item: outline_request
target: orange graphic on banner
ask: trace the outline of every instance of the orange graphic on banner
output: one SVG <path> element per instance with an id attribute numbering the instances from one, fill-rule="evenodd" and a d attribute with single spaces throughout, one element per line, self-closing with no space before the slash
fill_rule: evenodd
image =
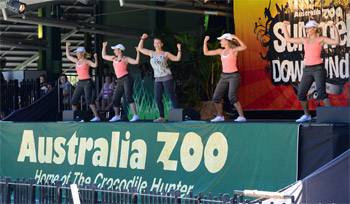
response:
<path id="1" fill-rule="evenodd" d="M 303 49 L 302 45 L 294 45 L 286 43 L 282 31 L 282 23 L 285 19 L 291 23 L 290 29 L 292 37 L 305 37 L 305 23 L 312 18 L 320 23 L 321 31 L 322 35 L 333 38 L 333 32 L 330 27 L 334 22 L 339 31 L 341 41 L 339 46 L 325 46 L 322 55 L 325 68 L 328 74 L 327 83 L 327 92 L 332 104 L 338 106 L 348 106 L 350 96 L 349 92 L 350 36 L 350 15 L 349 2 L 340 0 L 334 2 L 330 1 L 314 0 L 315 1 L 301 0 L 236 0 L 234 4 L 234 14 L 236 35 L 242 39 L 249 48 L 238 55 L 238 63 L 242 78 L 241 87 L 239 93 L 240 100 L 245 109 L 250 110 L 300 110 L 301 106 L 297 98 L 297 90 L 303 71 Z M 313 98 L 317 98 L 317 92 L 313 86 L 309 89 L 310 107 L 313 110 L 319 103 Z"/>

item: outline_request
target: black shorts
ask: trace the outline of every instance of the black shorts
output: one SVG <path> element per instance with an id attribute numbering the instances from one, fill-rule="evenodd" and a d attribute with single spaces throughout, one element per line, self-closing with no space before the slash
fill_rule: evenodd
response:
<path id="1" fill-rule="evenodd" d="M 328 97 L 326 91 L 326 81 L 327 73 L 325 69 L 323 64 L 318 64 L 320 65 L 307 66 L 303 69 L 303 73 L 298 89 L 298 99 L 301 101 L 306 101 L 307 99 L 307 94 L 314 81 L 316 85 L 317 96 L 317 99 L 320 100 L 326 99 Z"/>
<path id="2" fill-rule="evenodd" d="M 72 104 L 75 105 L 79 104 L 80 100 L 80 98 L 83 94 L 85 97 L 85 103 L 89 105 L 94 104 L 95 100 L 95 87 L 93 81 L 90 79 L 86 80 L 80 80 L 78 81 L 74 92 L 72 98 Z"/>
<path id="3" fill-rule="evenodd" d="M 228 97 L 231 104 L 233 104 L 237 102 L 238 101 L 237 92 L 239 86 L 240 80 L 240 74 L 237 72 L 233 72 L 235 73 L 222 73 L 219 81 L 214 92 L 213 99 L 214 102 L 216 103 L 220 103 L 223 97 L 227 90 L 228 90 Z"/>

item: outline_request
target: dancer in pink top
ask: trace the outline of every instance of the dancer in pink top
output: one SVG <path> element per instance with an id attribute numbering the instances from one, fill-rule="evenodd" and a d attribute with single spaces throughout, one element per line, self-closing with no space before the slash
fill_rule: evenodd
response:
<path id="1" fill-rule="evenodd" d="M 289 22 L 285 21 L 284 22 L 283 32 L 287 43 L 302 44 L 304 45 L 304 63 L 305 67 L 303 70 L 303 74 L 299 85 L 298 94 L 298 98 L 304 110 L 304 115 L 295 121 L 300 123 L 304 122 L 311 121 L 311 116 L 308 107 L 307 94 L 313 82 L 315 81 L 317 94 L 318 94 L 318 100 L 322 100 L 325 106 L 329 106 L 331 105 L 326 92 L 326 81 L 327 73 L 324 67 L 323 61 L 321 57 L 321 52 L 325 44 L 332 45 L 339 45 L 339 35 L 338 30 L 334 24 L 332 26 L 335 36 L 335 40 L 327 37 L 320 36 L 317 30 L 318 26 L 317 22 L 313 20 L 309 20 L 305 25 L 307 37 L 297 38 L 291 38 L 287 29 L 287 25 L 289 25 Z"/>
<path id="2" fill-rule="evenodd" d="M 218 115 L 210 122 L 220 122 L 225 120 L 223 114 L 223 107 L 221 101 L 228 88 L 228 96 L 230 103 L 234 105 L 239 115 L 234 121 L 237 122 L 245 122 L 246 120 L 241 105 L 238 100 L 237 95 L 237 90 L 239 85 L 240 79 L 240 75 L 238 71 L 237 64 L 237 56 L 238 52 L 246 49 L 247 47 L 239 38 L 234 35 L 229 33 L 224 33 L 221 37 L 217 38 L 220 42 L 221 48 L 214 50 L 208 50 L 207 43 L 209 39 L 209 35 L 205 37 L 203 45 L 203 49 L 204 55 L 209 56 L 221 55 L 222 67 L 223 67 L 221 76 L 214 93 L 213 99 Z"/>
<path id="3" fill-rule="evenodd" d="M 113 95 L 113 103 L 115 114 L 115 116 L 108 121 L 115 122 L 121 119 L 120 115 L 121 99 L 125 92 L 126 99 L 130 106 L 130 108 L 134 115 L 130 121 L 131 123 L 140 119 L 137 113 L 136 106 L 132 94 L 132 83 L 127 71 L 128 64 L 132 64 L 134 65 L 139 64 L 140 58 L 139 50 L 138 52 L 136 49 L 137 53 L 136 59 L 131 58 L 123 55 L 124 50 L 125 52 L 125 47 L 121 44 L 116 45 L 111 47 L 114 51 L 114 56 L 106 54 L 107 42 L 103 42 L 102 57 L 105 60 L 113 62 L 114 71 L 117 78 L 117 85 Z"/>
<path id="4" fill-rule="evenodd" d="M 94 122 L 100 121 L 96 108 L 95 104 L 95 100 L 94 98 L 95 94 L 94 85 L 89 72 L 91 67 L 96 68 L 98 64 L 96 52 L 94 55 L 94 62 L 85 58 L 86 51 L 84 47 L 78 47 L 75 51 L 76 57 L 71 56 L 69 50 L 70 42 L 66 41 L 66 55 L 68 59 L 76 64 L 75 68 L 77 72 L 79 81 L 78 82 L 72 98 L 72 108 L 75 112 L 77 109 L 77 105 L 79 104 L 80 98 L 83 94 L 85 96 L 85 100 L 86 104 L 88 104 L 94 115 L 94 118 L 89 121 Z"/>

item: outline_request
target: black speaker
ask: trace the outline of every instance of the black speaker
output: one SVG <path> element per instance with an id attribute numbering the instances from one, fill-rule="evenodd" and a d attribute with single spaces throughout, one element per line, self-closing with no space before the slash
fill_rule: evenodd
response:
<path id="1" fill-rule="evenodd" d="M 74 121 L 79 121 L 84 120 L 86 122 L 90 121 L 93 117 L 94 117 L 92 112 L 88 110 L 89 111 L 83 110 L 76 110 L 78 111 L 74 111 L 73 115 Z"/>
<path id="2" fill-rule="evenodd" d="M 350 107 L 317 107 L 316 112 L 317 116 L 317 120 L 316 118 L 317 123 L 350 123 L 350 119 L 349 121 L 350 115 Z"/>
<path id="3" fill-rule="evenodd" d="M 186 109 L 178 108 L 176 109 L 172 109 L 169 111 L 169 115 L 168 120 L 171 121 L 176 122 L 174 121 L 179 121 L 196 120 L 200 120 L 200 114 L 196 111 L 193 109 Z"/>
<path id="4" fill-rule="evenodd" d="M 62 115 L 62 121 L 74 121 L 74 111 L 72 110 L 63 110 Z"/>
<path id="5" fill-rule="evenodd" d="M 80 120 L 88 121 L 92 119 L 93 115 L 91 111 L 85 111 L 79 110 L 75 111 L 71 110 L 64 110 L 62 113 L 62 120 L 65 121 L 82 121 Z"/>

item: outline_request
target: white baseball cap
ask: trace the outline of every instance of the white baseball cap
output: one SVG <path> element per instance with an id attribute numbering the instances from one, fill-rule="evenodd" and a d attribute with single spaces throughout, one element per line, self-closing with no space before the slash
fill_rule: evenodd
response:
<path id="1" fill-rule="evenodd" d="M 307 28 L 314 28 L 312 27 L 317 28 L 319 26 L 317 22 L 314 20 L 309 20 L 304 27 Z"/>
<path id="2" fill-rule="evenodd" d="M 85 53 L 86 51 L 84 47 L 79 47 L 73 52 L 78 53 Z"/>
<path id="3" fill-rule="evenodd" d="M 229 40 L 233 40 L 233 38 L 232 34 L 228 33 L 226 33 L 216 39 L 220 40 L 224 39 Z"/>
<path id="4" fill-rule="evenodd" d="M 113 49 L 118 49 L 122 51 L 125 51 L 126 48 L 121 44 L 117 44 L 117 45 L 110 47 Z"/>

